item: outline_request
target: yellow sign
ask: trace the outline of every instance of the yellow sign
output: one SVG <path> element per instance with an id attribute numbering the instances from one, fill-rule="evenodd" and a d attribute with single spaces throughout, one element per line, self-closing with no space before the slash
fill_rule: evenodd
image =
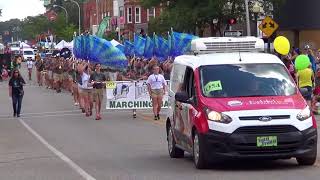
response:
<path id="1" fill-rule="evenodd" d="M 116 87 L 116 82 L 111 81 L 107 81 L 109 82 L 106 82 L 106 89 L 115 89 Z"/>
<path id="2" fill-rule="evenodd" d="M 212 92 L 215 91 L 219 91 L 223 90 L 222 85 L 220 80 L 218 81 L 212 81 L 206 84 L 204 88 L 204 91 L 206 95 L 208 95 Z"/>
<path id="3" fill-rule="evenodd" d="M 279 27 L 279 26 L 272 18 L 267 16 L 262 22 L 259 26 L 259 29 L 268 37 L 270 37 Z"/>

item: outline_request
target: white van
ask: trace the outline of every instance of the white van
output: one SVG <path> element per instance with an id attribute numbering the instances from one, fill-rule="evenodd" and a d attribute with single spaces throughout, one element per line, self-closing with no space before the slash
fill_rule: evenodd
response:
<path id="1" fill-rule="evenodd" d="M 26 61 L 30 59 L 30 60 L 35 61 L 35 56 L 34 49 L 30 48 L 24 48 L 23 47 L 22 52 L 23 61 Z"/>
<path id="2" fill-rule="evenodd" d="M 180 56 L 175 59 L 171 75 L 169 94 L 169 105 L 166 126 L 169 155 L 173 158 L 183 157 L 185 152 L 192 154 L 196 168 L 205 168 L 208 162 L 237 158 L 274 159 L 286 159 L 295 158 L 300 165 L 313 165 L 317 157 L 317 126 L 315 118 L 307 104 L 282 61 L 275 55 L 264 53 L 264 42 L 260 39 L 253 37 L 243 37 L 241 38 L 201 38 L 192 41 L 191 48 L 194 54 Z"/>

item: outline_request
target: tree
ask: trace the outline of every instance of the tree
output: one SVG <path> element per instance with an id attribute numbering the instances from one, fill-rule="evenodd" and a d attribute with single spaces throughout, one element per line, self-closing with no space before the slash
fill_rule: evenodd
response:
<path id="1" fill-rule="evenodd" d="M 204 29 L 209 27 L 213 36 L 219 31 L 221 35 L 221 29 L 225 28 L 227 20 L 230 18 L 235 18 L 239 19 L 239 22 L 243 22 L 245 19 L 245 7 L 244 0 L 178 0 L 172 0 L 167 4 L 167 0 L 141 0 L 143 6 L 148 7 L 157 6 L 161 3 L 166 5 L 168 5 L 165 9 L 161 16 L 150 22 L 150 29 L 154 30 L 157 32 L 163 31 L 163 27 L 168 29 L 172 27 L 176 30 L 181 31 L 185 31 L 191 33 L 195 33 L 197 28 L 200 36 L 202 36 Z M 276 7 L 272 9 L 276 10 L 285 1 L 286 0 L 256 0 L 261 3 L 266 11 L 267 14 L 270 9 L 270 6 Z M 215 26 L 212 22 L 213 18 L 218 20 L 218 24 Z M 253 1 L 249 5 L 251 8 L 253 5 Z"/>

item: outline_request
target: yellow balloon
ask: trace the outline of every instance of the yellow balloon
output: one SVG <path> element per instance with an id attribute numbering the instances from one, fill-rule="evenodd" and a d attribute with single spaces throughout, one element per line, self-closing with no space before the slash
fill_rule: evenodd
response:
<path id="1" fill-rule="evenodd" d="M 282 55 L 288 55 L 288 54 L 290 51 L 290 43 L 288 39 L 286 37 L 282 36 L 278 36 L 274 41 L 274 47 L 276 51 L 277 52 Z"/>

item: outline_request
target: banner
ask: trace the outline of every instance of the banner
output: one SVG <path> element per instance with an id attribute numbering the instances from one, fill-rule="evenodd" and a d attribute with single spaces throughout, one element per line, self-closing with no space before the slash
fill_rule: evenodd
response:
<path id="1" fill-rule="evenodd" d="M 106 109 L 148 109 L 152 108 L 152 102 L 150 96 L 148 92 L 148 89 L 146 81 L 114 81 L 112 82 L 107 82 L 106 89 L 106 96 L 107 98 Z M 164 96 L 163 101 L 163 107 L 161 108 L 167 108 L 168 106 L 168 96 L 167 92 Z M 169 87 L 169 81 L 167 81 L 167 87 Z"/>

